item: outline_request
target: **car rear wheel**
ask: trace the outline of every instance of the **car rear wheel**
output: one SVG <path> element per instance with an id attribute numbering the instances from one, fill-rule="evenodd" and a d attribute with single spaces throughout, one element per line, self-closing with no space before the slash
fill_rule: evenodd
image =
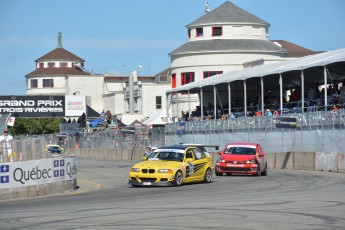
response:
<path id="1" fill-rule="evenodd" d="M 175 175 L 174 181 L 174 185 L 177 186 L 181 186 L 183 181 L 183 176 L 181 171 L 177 171 Z"/>
<path id="2" fill-rule="evenodd" d="M 206 183 L 210 183 L 212 179 L 212 172 L 210 168 L 208 168 L 205 173 L 204 178 L 204 182 Z"/>
<path id="3" fill-rule="evenodd" d="M 218 172 L 217 167 L 215 167 L 215 175 L 218 176 L 222 176 L 224 174 L 222 172 Z"/>
<path id="4" fill-rule="evenodd" d="M 263 176 L 267 176 L 268 172 L 267 171 L 267 164 L 266 162 L 265 169 L 261 174 Z"/>

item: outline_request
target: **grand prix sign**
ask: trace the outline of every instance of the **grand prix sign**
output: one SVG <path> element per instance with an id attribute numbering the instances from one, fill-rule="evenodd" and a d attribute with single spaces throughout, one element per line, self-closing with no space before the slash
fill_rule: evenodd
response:
<path id="1" fill-rule="evenodd" d="M 0 114 L 7 114 L 11 113 L 15 117 L 53 117 L 76 116 L 81 116 L 84 112 L 86 113 L 86 96 L 0 96 Z"/>

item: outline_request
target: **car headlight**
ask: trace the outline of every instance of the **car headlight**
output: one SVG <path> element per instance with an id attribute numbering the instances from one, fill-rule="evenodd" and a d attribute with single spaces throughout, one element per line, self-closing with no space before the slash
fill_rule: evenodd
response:
<path id="1" fill-rule="evenodd" d="M 173 173 L 173 170 L 169 169 L 160 169 L 159 168 L 158 173 Z"/>
<path id="2" fill-rule="evenodd" d="M 218 162 L 223 163 L 227 162 L 223 159 L 219 158 L 217 161 Z"/>
<path id="3" fill-rule="evenodd" d="M 131 171 L 134 172 L 140 172 L 140 169 L 138 168 L 131 168 Z"/>
<path id="4" fill-rule="evenodd" d="M 245 163 L 250 164 L 254 164 L 255 162 L 255 160 L 253 159 L 251 160 L 249 160 Z"/>

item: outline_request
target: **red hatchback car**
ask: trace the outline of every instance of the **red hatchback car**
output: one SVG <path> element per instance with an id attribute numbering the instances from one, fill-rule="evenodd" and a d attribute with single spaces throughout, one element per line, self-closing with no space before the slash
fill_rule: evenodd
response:
<path id="1" fill-rule="evenodd" d="M 260 145 L 256 143 L 239 142 L 235 142 L 227 145 L 223 151 L 219 151 L 218 153 L 220 156 L 216 163 L 215 168 L 215 175 L 220 176 L 224 173 L 229 175 L 233 174 L 247 174 L 259 176 L 267 176 L 267 160 L 263 151 Z"/>

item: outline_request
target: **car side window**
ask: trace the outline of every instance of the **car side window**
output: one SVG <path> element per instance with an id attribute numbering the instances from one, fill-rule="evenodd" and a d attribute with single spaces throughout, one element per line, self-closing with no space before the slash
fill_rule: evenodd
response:
<path id="1" fill-rule="evenodd" d="M 191 158 L 189 159 L 194 159 L 192 150 L 190 148 L 188 151 L 187 149 L 186 155 L 186 159 Z"/>
<path id="2" fill-rule="evenodd" d="M 205 157 L 203 152 L 200 152 L 202 151 L 197 148 L 192 150 L 194 151 L 196 160 L 199 160 L 204 158 Z"/>

